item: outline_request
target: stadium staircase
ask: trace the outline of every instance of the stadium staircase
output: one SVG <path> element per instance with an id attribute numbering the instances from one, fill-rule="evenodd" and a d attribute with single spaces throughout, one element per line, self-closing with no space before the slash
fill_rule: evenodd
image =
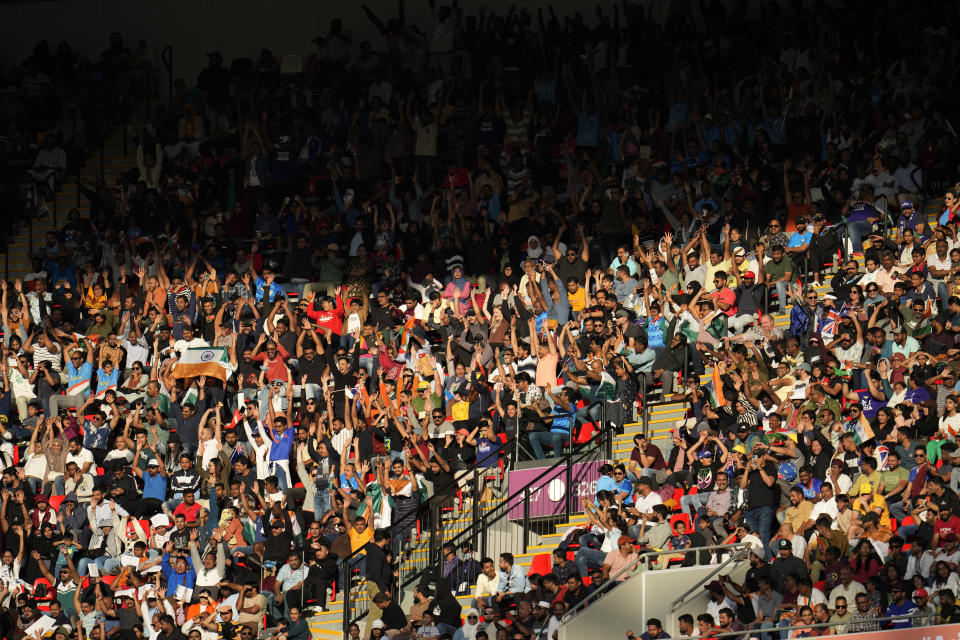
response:
<path id="1" fill-rule="evenodd" d="M 588 520 L 582 515 L 570 515 L 557 531 L 536 536 L 536 540 L 523 551 L 514 553 L 517 564 L 527 569 L 529 573 L 547 573 L 551 568 L 551 552 L 557 547 L 563 534 L 569 527 L 584 524 Z M 688 404 L 677 402 L 651 402 L 646 432 L 655 444 L 663 445 L 671 436 L 675 423 L 686 415 Z M 343 594 L 338 592 L 335 600 L 328 604 L 326 611 L 308 619 L 313 638 L 338 639 L 344 638 L 344 625 Z M 502 504 L 502 500 L 482 502 L 476 507 L 468 502 L 463 505 L 463 510 L 450 522 L 456 525 L 449 530 L 443 530 L 443 541 L 448 540 L 471 527 L 474 521 L 473 508 L 479 508 L 481 514 L 493 511 Z M 633 436 L 646 430 L 642 422 L 625 424 L 624 433 L 614 436 L 612 447 L 612 459 L 617 462 L 628 462 L 633 446 Z M 404 565 L 421 562 L 428 552 L 426 538 L 422 536 L 401 564 L 401 575 L 404 575 Z M 943 205 L 941 198 L 927 199 L 924 210 L 930 222 L 934 222 Z M 369 603 L 362 597 L 350 603 L 350 618 L 356 619 L 357 614 L 366 611 Z M 774 315 L 776 326 L 782 330 L 789 328 L 790 306 L 785 310 Z M 465 612 L 472 599 L 473 585 L 469 594 L 457 597 Z M 822 295 L 830 291 L 828 283 L 814 287 Z M 708 368 L 701 381 L 708 382 L 712 376 L 712 369 Z M 370 633 L 360 620 L 361 633 Z M 855 256 L 862 266 L 863 256 Z"/>
<path id="2" fill-rule="evenodd" d="M 89 214 L 91 204 L 77 189 L 77 177 L 71 176 L 64 182 L 54 201 L 48 201 L 41 205 L 42 214 L 30 224 L 24 225 L 12 239 L 7 249 L 8 253 L 4 258 L 5 278 L 9 280 L 20 278 L 32 271 L 31 253 L 44 245 L 44 235 L 61 227 L 66 223 L 68 211 L 75 208 L 84 216 Z M 126 135 L 127 125 L 119 124 L 112 127 L 103 141 L 102 150 L 98 148 L 91 149 L 85 162 L 79 173 L 79 182 L 89 188 L 101 174 L 101 156 L 103 176 L 108 185 L 114 184 L 116 174 L 136 166 L 136 146 Z M 146 103 L 140 103 L 131 118 L 135 121 L 147 121 Z"/>

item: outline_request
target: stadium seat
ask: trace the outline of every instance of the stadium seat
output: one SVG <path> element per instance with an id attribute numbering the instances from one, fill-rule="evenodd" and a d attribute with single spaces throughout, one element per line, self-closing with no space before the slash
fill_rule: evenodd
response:
<path id="1" fill-rule="evenodd" d="M 528 574 L 529 575 L 537 574 L 542 576 L 548 574 L 552 569 L 552 556 L 550 552 L 539 554 L 533 558 Z"/>
<path id="2" fill-rule="evenodd" d="M 670 521 L 670 525 L 673 530 L 677 522 L 684 522 L 686 527 L 686 533 L 690 533 L 692 530 L 692 524 L 690 515 L 685 513 L 679 513 L 671 516 Z"/>
<path id="3" fill-rule="evenodd" d="M 55 511 L 59 511 L 59 508 L 65 498 L 65 495 L 58 495 L 56 496 L 51 496 L 48 501 L 50 507 Z"/>

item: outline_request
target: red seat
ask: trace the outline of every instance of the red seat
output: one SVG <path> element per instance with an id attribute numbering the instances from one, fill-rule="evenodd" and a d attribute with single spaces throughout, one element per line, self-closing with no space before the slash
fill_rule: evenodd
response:
<path id="1" fill-rule="evenodd" d="M 698 488 L 695 486 L 694 486 L 688 491 L 687 495 L 694 495 L 698 493 Z"/>
<path id="2" fill-rule="evenodd" d="M 825 580 L 821 580 L 814 583 L 813 587 L 822 591 L 824 588 L 826 583 Z"/>
<path id="3" fill-rule="evenodd" d="M 913 517 L 909 515 L 907 515 L 900 524 L 901 528 L 903 526 L 911 525 L 915 524 L 915 521 Z"/>
<path id="4" fill-rule="evenodd" d="M 37 602 L 37 608 L 41 611 L 49 611 L 50 603 L 56 599 L 57 591 L 46 578 L 36 578 L 32 586 L 33 599 Z M 37 595 L 37 588 L 42 585 L 46 587 L 43 595 Z"/>
<path id="5" fill-rule="evenodd" d="M 64 494 L 57 496 L 51 496 L 48 501 L 50 506 L 54 511 L 58 511 L 60 506 L 65 498 Z"/>
<path id="6" fill-rule="evenodd" d="M 692 530 L 692 525 L 690 515 L 685 513 L 679 513 L 671 516 L 670 523 L 671 529 L 675 530 L 675 526 L 677 522 L 684 522 L 686 528 L 685 533 L 689 534 Z"/>
<path id="7" fill-rule="evenodd" d="M 548 552 L 539 554 L 533 558 L 528 575 L 537 574 L 543 576 L 552 571 L 552 554 Z"/>
<path id="8" fill-rule="evenodd" d="M 598 431 L 594 423 L 583 423 L 580 428 L 575 440 L 575 444 L 584 444 L 590 442 Z"/>

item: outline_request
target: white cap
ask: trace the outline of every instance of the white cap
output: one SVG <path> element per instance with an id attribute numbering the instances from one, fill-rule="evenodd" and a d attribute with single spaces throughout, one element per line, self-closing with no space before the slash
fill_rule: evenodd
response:
<path id="1" fill-rule="evenodd" d="M 382 629 L 385 627 L 385 623 L 381 619 L 377 619 L 371 624 L 371 628 L 374 629 Z"/>
<path id="2" fill-rule="evenodd" d="M 537 607 L 549 609 L 551 608 L 551 603 L 547 601 L 543 600 L 544 601 L 540 601 L 537 603 Z"/>
<path id="3" fill-rule="evenodd" d="M 169 517 L 165 514 L 156 514 L 150 518 L 151 525 L 154 527 L 170 527 L 170 521 Z"/>

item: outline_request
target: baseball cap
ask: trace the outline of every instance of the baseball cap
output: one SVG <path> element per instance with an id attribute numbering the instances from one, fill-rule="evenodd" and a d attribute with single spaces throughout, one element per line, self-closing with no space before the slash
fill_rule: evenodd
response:
<path id="1" fill-rule="evenodd" d="M 742 277 L 745 278 L 752 279 L 756 279 L 756 274 L 752 271 L 746 271 L 743 275 Z"/>
<path id="2" fill-rule="evenodd" d="M 704 450 L 699 451 L 697 455 L 698 455 L 698 458 L 703 459 L 709 457 L 713 457 L 713 453 L 712 451 L 707 449 L 702 449 Z"/>
<path id="3" fill-rule="evenodd" d="M 914 203 L 913 205 L 912 201 L 907 200 L 903 202 L 902 202 L 900 206 L 901 210 L 909 209 L 914 208 Z"/>
<path id="4" fill-rule="evenodd" d="M 551 607 L 551 603 L 547 601 L 543 600 L 542 600 L 538 602 L 536 606 L 541 608 L 550 609 Z"/>
<path id="5" fill-rule="evenodd" d="M 634 544 L 635 540 L 629 536 L 625 535 L 621 535 L 618 539 L 618 546 L 629 543 L 630 544 Z"/>
<path id="6" fill-rule="evenodd" d="M 922 597 L 924 598 L 928 597 L 928 593 L 925 589 L 921 588 L 913 591 L 912 598 L 918 598 Z"/>
<path id="7" fill-rule="evenodd" d="M 371 628 L 374 629 L 382 629 L 386 626 L 382 619 L 377 619 L 371 624 Z"/>
<path id="8" fill-rule="evenodd" d="M 778 549 L 782 550 L 786 550 L 788 549 L 792 550 L 792 542 L 786 539 L 781 539 L 778 544 Z"/>
<path id="9" fill-rule="evenodd" d="M 732 255 L 737 256 L 743 256 L 747 253 L 743 247 L 737 247 L 733 250 Z"/>
<path id="10" fill-rule="evenodd" d="M 859 492 L 861 496 L 862 495 L 869 494 L 873 492 L 873 490 L 870 484 L 868 483 L 864 483 L 861 487 Z"/>
<path id="11" fill-rule="evenodd" d="M 741 444 L 738 444 L 733 447 L 732 451 L 736 452 L 742 455 L 746 455 L 747 451 L 745 446 Z"/>

